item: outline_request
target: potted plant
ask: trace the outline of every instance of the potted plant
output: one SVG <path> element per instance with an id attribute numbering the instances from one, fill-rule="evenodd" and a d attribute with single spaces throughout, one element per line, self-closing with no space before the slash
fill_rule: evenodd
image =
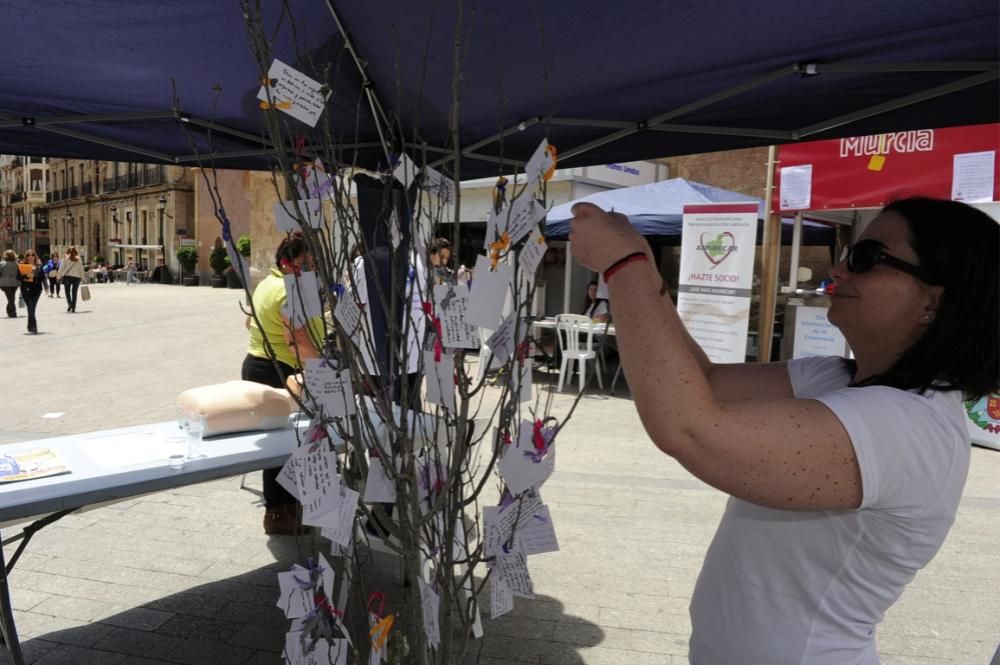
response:
<path id="1" fill-rule="evenodd" d="M 213 273 L 211 280 L 211 286 L 214 288 L 224 288 L 227 283 L 227 279 L 224 274 L 230 267 L 230 260 L 226 251 L 220 241 L 212 250 L 209 257 L 209 263 Z"/>
<path id="2" fill-rule="evenodd" d="M 176 251 L 176 256 L 181 267 L 182 271 L 182 283 L 186 286 L 199 286 L 199 277 L 195 272 L 199 258 L 197 248 L 190 245 L 182 245 Z M 184 272 L 190 273 L 185 277 Z"/>
<path id="3" fill-rule="evenodd" d="M 251 253 L 251 239 L 249 235 L 243 234 L 236 240 L 236 247 L 237 251 L 243 259 L 244 263 L 249 264 Z M 239 289 L 243 288 L 242 282 L 239 274 L 231 264 L 226 274 L 228 287 L 232 289 Z"/>

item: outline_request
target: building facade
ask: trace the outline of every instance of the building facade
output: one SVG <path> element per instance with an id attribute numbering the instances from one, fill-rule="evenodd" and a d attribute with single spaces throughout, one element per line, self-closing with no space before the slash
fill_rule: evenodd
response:
<path id="1" fill-rule="evenodd" d="M 38 248 L 40 253 L 46 252 L 49 242 L 47 222 L 42 210 L 45 206 L 49 172 L 49 158 L 40 157 L 1 156 L 0 161 L 0 248 L 12 249 L 20 255 L 29 248 Z"/>

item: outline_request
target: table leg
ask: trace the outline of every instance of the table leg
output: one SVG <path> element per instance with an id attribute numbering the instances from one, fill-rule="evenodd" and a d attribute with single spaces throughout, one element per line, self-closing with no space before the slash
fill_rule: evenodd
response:
<path id="1" fill-rule="evenodd" d="M 10 596 L 9 575 L 3 553 L 2 546 L 0 546 L 0 632 L 3 642 L 11 653 L 14 665 L 24 665 L 24 659 L 19 640 L 17 635 Z"/>

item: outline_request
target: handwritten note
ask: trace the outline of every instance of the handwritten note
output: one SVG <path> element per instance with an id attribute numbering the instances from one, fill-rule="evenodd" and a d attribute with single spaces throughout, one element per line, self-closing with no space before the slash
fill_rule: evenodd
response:
<path id="1" fill-rule="evenodd" d="M 296 481 L 299 492 L 299 500 L 302 504 L 304 524 L 317 525 L 322 516 L 336 509 L 340 499 L 341 482 L 336 470 L 336 453 L 318 444 L 315 451 L 308 452 L 303 458 L 303 464 L 296 468 Z"/>
<path id="2" fill-rule="evenodd" d="M 279 60 L 275 59 L 268 71 L 267 78 L 259 90 L 257 97 L 265 107 L 279 109 L 311 127 L 315 126 L 324 109 L 326 101 L 330 94 L 329 90 L 323 90 L 323 85 Z"/>
<path id="3" fill-rule="evenodd" d="M 530 194 L 525 193 L 513 201 L 507 209 L 501 212 L 497 232 L 507 231 L 510 241 L 513 245 L 533 230 L 538 229 L 538 222 L 542 220 L 546 214 L 545 208 Z"/>
<path id="4" fill-rule="evenodd" d="M 316 525 L 321 527 L 321 535 L 329 539 L 336 545 L 347 547 L 350 541 L 353 531 L 359 497 L 359 493 L 345 486 L 341 485 L 339 489 L 339 499 L 336 510 L 327 513 L 319 518 Z"/>
<path id="5" fill-rule="evenodd" d="M 533 584 L 528 571 L 526 553 L 513 548 L 510 552 L 500 552 L 498 556 L 498 571 L 500 576 L 509 587 L 512 593 L 517 596 L 530 599 L 534 598 Z"/>
<path id="6" fill-rule="evenodd" d="M 552 156 L 549 150 L 549 143 L 544 137 L 525 167 L 525 171 L 526 185 L 530 186 L 543 180 L 545 175 L 553 166 L 553 161 Z"/>
<path id="7" fill-rule="evenodd" d="M 426 390 L 426 398 L 429 403 L 438 404 L 450 410 L 455 411 L 455 387 L 454 376 L 455 368 L 453 355 L 447 352 L 442 353 L 439 361 L 435 360 L 436 353 L 432 350 L 423 352 L 424 369 Z"/>
<path id="8" fill-rule="evenodd" d="M 543 506 L 540 511 L 527 520 L 525 524 L 516 531 L 514 538 L 517 545 L 527 555 L 533 555 L 558 551 L 559 546 L 554 527 L 548 506 Z"/>
<path id="9" fill-rule="evenodd" d="M 525 277 L 525 281 L 532 281 L 539 265 L 547 249 L 547 245 L 544 237 L 539 230 L 535 228 L 522 248 L 518 257 L 518 272 Z"/>
<path id="10" fill-rule="evenodd" d="M 285 614 L 288 619 L 302 618 L 311 612 L 315 606 L 312 593 L 308 587 L 304 588 L 300 581 L 306 585 L 309 585 L 309 570 L 297 564 L 293 564 L 292 570 L 278 573 L 279 589 L 279 598 L 276 604 Z"/>
<path id="11" fill-rule="evenodd" d="M 429 166 L 425 166 L 423 170 L 424 174 L 423 185 L 430 193 L 439 197 L 442 203 L 447 203 L 453 201 L 455 197 L 455 182 L 438 171 Z"/>
<path id="12" fill-rule="evenodd" d="M 322 308 L 316 272 L 303 272 L 299 275 L 290 274 L 284 276 L 286 292 L 286 301 L 283 312 L 295 328 L 306 326 L 310 319 L 322 316 Z"/>
<path id="13" fill-rule="evenodd" d="M 455 285 L 441 284 L 434 287 L 433 292 L 435 304 L 435 314 L 440 320 L 442 331 L 442 343 L 445 348 L 456 348 L 475 349 L 479 346 L 476 333 L 476 327 L 467 323 L 467 314 L 469 306 L 469 289 L 464 285 Z"/>
<path id="14" fill-rule="evenodd" d="M 483 255 L 479 255 L 476 261 L 474 276 L 469 298 L 469 306 L 466 313 L 465 320 L 468 324 L 485 328 L 489 330 L 496 330 L 501 321 L 504 302 L 513 277 L 512 268 L 508 265 L 498 265 L 496 271 L 491 271 L 490 259 Z"/>
<path id="15" fill-rule="evenodd" d="M 275 223 L 279 231 L 283 233 L 300 231 L 302 227 L 300 221 L 305 221 L 310 228 L 317 229 L 322 226 L 323 218 L 323 211 L 322 200 L 317 199 L 292 201 L 294 200 L 281 201 L 273 205 Z"/>
<path id="16" fill-rule="evenodd" d="M 514 334 L 517 323 L 517 312 L 512 312 L 501 324 L 487 340 L 486 344 L 490 349 L 500 364 L 506 363 L 514 353 L 516 347 Z"/>
<path id="17" fill-rule="evenodd" d="M 440 596 L 420 578 L 419 583 L 424 627 L 424 631 L 429 643 L 433 648 L 437 648 L 440 644 L 440 631 L 439 618 Z"/>
<path id="18" fill-rule="evenodd" d="M 344 417 L 355 414 L 355 402 L 349 369 L 339 370 L 333 367 L 324 359 L 306 359 L 304 371 L 305 383 L 308 395 L 318 407 L 329 417 Z"/>
<path id="19" fill-rule="evenodd" d="M 495 619 L 513 610 L 514 604 L 513 596 L 510 587 L 504 579 L 496 572 L 491 580 L 491 618 Z"/>
<path id="20" fill-rule="evenodd" d="M 337 304 L 334 310 L 334 315 L 343 330 L 347 335 L 352 337 L 359 334 L 360 330 L 363 313 L 361 309 L 361 303 L 358 301 L 356 293 L 350 290 L 345 290 L 341 296 L 337 299 Z"/>
<path id="21" fill-rule="evenodd" d="M 419 169 L 408 155 L 404 154 L 399 157 L 398 162 L 393 172 L 393 176 L 408 190 L 413 181 L 416 177 Z"/>

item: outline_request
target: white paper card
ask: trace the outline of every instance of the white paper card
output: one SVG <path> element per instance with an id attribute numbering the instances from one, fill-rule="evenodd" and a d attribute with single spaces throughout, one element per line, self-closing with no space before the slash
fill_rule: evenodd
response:
<path id="1" fill-rule="evenodd" d="M 455 348 L 476 349 L 479 345 L 475 326 L 469 324 L 466 319 L 469 306 L 469 291 L 467 287 L 461 284 L 453 286 L 446 284 L 435 285 L 433 291 L 435 307 L 434 314 L 440 320 L 442 331 L 442 343 L 444 347 Z"/>
<path id="2" fill-rule="evenodd" d="M 412 160 L 408 155 L 404 154 L 399 157 L 398 163 L 393 172 L 393 176 L 408 190 L 413 181 L 416 177 L 418 169 Z"/>
<path id="3" fill-rule="evenodd" d="M 309 571 L 303 567 L 294 563 L 292 570 L 278 573 L 279 589 L 279 598 L 276 604 L 285 614 L 288 619 L 302 618 L 314 609 L 313 595 L 310 588 L 303 589 L 299 582 L 309 584 Z"/>
<path id="4" fill-rule="evenodd" d="M 270 104 L 311 127 L 315 126 L 324 109 L 326 100 L 330 96 L 330 91 L 322 92 L 322 84 L 296 70 L 276 58 L 268 70 L 268 81 L 270 85 Z M 264 102 L 268 101 L 267 86 L 262 85 L 256 98 Z"/>
<path id="5" fill-rule="evenodd" d="M 487 345 L 500 364 L 506 363 L 514 353 L 516 347 L 514 334 L 517 323 L 517 312 L 512 312 L 486 341 Z"/>
<path id="6" fill-rule="evenodd" d="M 439 608 L 440 604 L 440 597 L 434 590 L 421 579 L 419 581 L 419 588 L 421 597 L 424 628 L 425 635 L 433 648 L 437 648 L 440 643 Z"/>
<path id="7" fill-rule="evenodd" d="M 316 229 L 322 227 L 323 214 L 322 200 L 316 199 L 292 201 L 294 200 L 281 201 L 273 205 L 275 223 L 278 230 L 283 233 L 301 231 L 300 219 L 304 219 L 311 228 Z"/>
<path id="8" fill-rule="evenodd" d="M 956 154 L 953 158 L 952 192 L 951 196 L 952 200 L 969 203 L 982 202 L 991 202 L 993 198 L 996 151 L 983 151 L 972 153 Z"/>
<path id="9" fill-rule="evenodd" d="M 337 300 L 337 304 L 334 311 L 335 318 L 343 330 L 348 336 L 353 337 L 360 334 L 360 326 L 363 314 L 361 308 L 361 304 L 357 299 L 356 294 L 350 290 L 345 290 Z"/>
<path id="10" fill-rule="evenodd" d="M 447 352 L 442 353 L 439 361 L 435 360 L 435 351 L 423 351 L 423 356 L 426 391 L 426 398 L 429 403 L 438 404 L 454 412 L 455 407 L 454 356 Z"/>
<path id="11" fill-rule="evenodd" d="M 496 571 L 491 579 L 491 618 L 495 619 L 513 610 L 514 605 L 513 594 L 509 586 L 506 582 Z"/>
<path id="12" fill-rule="evenodd" d="M 372 457 L 369 461 L 369 470 L 365 486 L 364 503 L 396 503 L 396 490 L 394 484 L 388 475 L 380 457 Z"/>
<path id="13" fill-rule="evenodd" d="M 555 462 L 555 449 L 554 444 L 550 445 L 547 454 L 539 460 L 535 449 L 532 443 L 533 431 L 533 425 L 528 420 L 521 423 L 518 445 L 509 447 L 498 465 L 498 469 L 511 493 L 516 495 L 532 488 L 538 489 L 553 474 Z"/>
<path id="14" fill-rule="evenodd" d="M 509 552 L 501 551 L 498 556 L 498 571 L 500 576 L 509 587 L 514 595 L 524 598 L 534 598 L 533 585 L 527 567 L 527 561 L 525 553 L 514 548 Z"/>
<path id="15" fill-rule="evenodd" d="M 806 165 L 784 167 L 780 169 L 780 210 L 801 210 L 808 209 L 811 204 L 812 164 Z"/>
<path id="16" fill-rule="evenodd" d="M 530 518 L 526 523 L 517 530 L 514 537 L 517 547 L 527 555 L 533 555 L 558 551 L 559 546 L 548 506 L 543 506 L 541 510 Z"/>
<path id="17" fill-rule="evenodd" d="M 312 318 L 322 317 L 322 308 L 316 272 L 301 272 L 298 276 L 290 274 L 284 276 L 286 292 L 286 301 L 283 312 L 294 327 L 299 328 L 305 326 Z"/>
<path id="18" fill-rule="evenodd" d="M 447 203 L 453 201 L 455 197 L 455 183 L 438 171 L 429 166 L 425 166 L 423 170 L 424 172 L 423 186 L 433 194 L 438 196 L 443 203 Z"/>
<path id="19" fill-rule="evenodd" d="M 535 183 L 541 181 L 546 173 L 553 165 L 552 157 L 548 149 L 549 145 L 547 140 L 543 139 L 532 156 L 529 160 L 525 168 L 525 173 L 526 183 L 529 187 Z"/>
<path id="20" fill-rule="evenodd" d="M 518 259 L 518 272 L 528 281 L 528 276 L 532 280 L 543 257 L 547 249 L 547 245 L 544 237 L 540 231 L 536 228 L 531 233 L 525 244 L 521 250 Z"/>
<path id="21" fill-rule="evenodd" d="M 305 383 L 309 398 L 329 417 L 343 417 L 355 414 L 355 402 L 349 369 L 339 370 L 333 367 L 324 359 L 306 359 L 304 371 Z"/>
<path id="22" fill-rule="evenodd" d="M 316 525 L 321 527 L 321 535 L 327 538 L 337 545 L 345 548 L 349 544 L 353 531 L 359 497 L 359 493 L 341 484 L 339 500 L 336 511 L 332 511 L 319 518 Z"/>
<path id="23" fill-rule="evenodd" d="M 513 277 L 512 269 L 509 265 L 499 264 L 496 271 L 490 271 L 490 261 L 485 255 L 479 255 L 476 260 L 468 310 L 465 319 L 468 324 L 485 328 L 489 330 L 496 330 L 501 321 L 504 302 Z"/>
<path id="24" fill-rule="evenodd" d="M 546 214 L 545 208 L 532 196 L 525 193 L 512 202 L 508 208 L 500 213 L 498 229 L 501 233 L 505 230 L 509 236 L 509 241 L 513 245 L 530 232 L 538 228 L 538 222 L 542 220 Z"/>
<path id="25" fill-rule="evenodd" d="M 323 515 L 337 509 L 340 499 L 341 480 L 336 471 L 337 458 L 335 453 L 321 445 L 316 450 L 304 456 L 302 465 L 296 469 L 296 480 L 303 511 L 302 523 L 313 525 Z"/>

